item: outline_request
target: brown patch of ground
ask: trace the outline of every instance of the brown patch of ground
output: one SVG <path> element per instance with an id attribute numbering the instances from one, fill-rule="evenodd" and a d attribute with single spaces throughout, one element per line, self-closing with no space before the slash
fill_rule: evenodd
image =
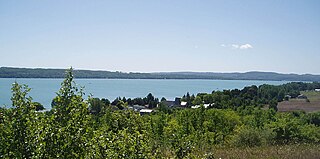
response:
<path id="1" fill-rule="evenodd" d="M 306 112 L 320 111 L 320 103 L 310 102 L 306 102 L 306 100 L 302 99 L 292 99 L 289 101 L 285 101 L 278 103 L 278 111 L 281 112 L 294 111 L 298 110 L 302 110 Z"/>
<path id="2" fill-rule="evenodd" d="M 294 145 L 272 146 L 263 147 L 245 148 L 236 148 L 218 149 L 213 151 L 213 154 L 214 158 L 219 158 L 223 159 L 232 158 L 246 159 L 251 158 L 255 159 L 268 158 L 273 158 L 294 159 L 319 159 L 320 155 L 320 149 L 319 145 L 313 145 L 304 144 L 300 145 Z"/>
<path id="3" fill-rule="evenodd" d="M 212 158 L 217 159 L 221 158 L 222 159 L 319 159 L 320 153 L 320 145 L 308 144 L 290 144 L 286 145 L 273 145 L 257 147 L 219 147 L 205 147 L 192 151 L 190 156 L 185 158 L 200 158 L 207 159 Z M 174 152 L 167 148 L 160 152 L 161 156 L 160 158 L 175 158 Z"/>
<path id="4" fill-rule="evenodd" d="M 293 111 L 300 110 L 307 112 L 309 112 L 320 111 L 320 92 L 309 91 L 307 92 L 301 92 L 301 94 L 307 95 L 309 102 L 305 99 L 290 99 L 289 101 L 285 101 L 278 103 L 278 111 L 281 112 Z"/>

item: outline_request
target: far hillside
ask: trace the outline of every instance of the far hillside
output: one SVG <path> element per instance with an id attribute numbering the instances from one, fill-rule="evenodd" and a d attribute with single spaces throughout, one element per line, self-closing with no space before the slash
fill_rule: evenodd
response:
<path id="1" fill-rule="evenodd" d="M 79 70 L 75 70 L 73 75 L 77 78 L 89 78 L 112 79 L 206 79 L 229 80 L 258 80 L 281 81 L 320 81 L 320 75 L 302 74 L 304 75 L 292 74 L 284 74 L 272 72 L 257 72 L 235 73 L 226 73 L 204 72 L 165 72 L 151 73 L 129 72 L 130 73 L 115 71 L 117 72 L 107 71 Z M 0 67 L 0 78 L 64 78 L 64 69 L 52 69 L 30 68 L 20 68 L 4 67 Z"/>

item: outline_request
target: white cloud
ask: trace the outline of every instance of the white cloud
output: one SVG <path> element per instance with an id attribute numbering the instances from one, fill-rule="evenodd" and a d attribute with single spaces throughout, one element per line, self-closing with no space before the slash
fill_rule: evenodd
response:
<path id="1" fill-rule="evenodd" d="M 224 47 L 234 49 L 239 49 L 243 50 L 247 49 L 251 49 L 254 47 L 250 44 L 221 44 L 221 47 Z"/>
<path id="2" fill-rule="evenodd" d="M 252 45 L 248 44 L 243 44 L 245 45 L 240 45 L 240 47 L 238 48 L 243 49 L 252 49 L 253 48 Z"/>
<path id="3" fill-rule="evenodd" d="M 238 49 L 239 47 L 240 46 L 236 44 L 232 44 L 231 47 L 235 49 Z"/>

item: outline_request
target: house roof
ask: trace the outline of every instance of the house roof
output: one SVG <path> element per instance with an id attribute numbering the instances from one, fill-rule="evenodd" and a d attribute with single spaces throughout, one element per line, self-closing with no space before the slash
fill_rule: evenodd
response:
<path id="1" fill-rule="evenodd" d="M 182 106 L 186 106 L 187 104 L 187 102 L 181 102 L 180 106 L 181 105 Z"/>
<path id="2" fill-rule="evenodd" d="M 302 94 L 297 97 L 297 98 L 304 99 L 308 97 L 306 96 Z"/>
<path id="3" fill-rule="evenodd" d="M 173 106 L 175 102 L 173 101 L 165 101 L 165 104 L 169 106 Z"/>
<path id="4" fill-rule="evenodd" d="M 154 111 L 151 109 L 142 109 L 141 108 L 140 113 L 150 113 Z"/>
<path id="5" fill-rule="evenodd" d="M 213 103 L 209 104 L 203 104 L 204 108 L 208 108 L 210 106 L 215 104 Z M 199 108 L 202 106 L 200 105 L 194 105 L 196 106 L 191 106 L 191 108 L 195 108 L 193 109 Z"/>

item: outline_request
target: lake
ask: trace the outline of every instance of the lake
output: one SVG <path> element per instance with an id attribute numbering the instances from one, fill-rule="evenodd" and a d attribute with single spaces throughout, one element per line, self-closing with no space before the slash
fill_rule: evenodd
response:
<path id="1" fill-rule="evenodd" d="M 164 97 L 168 100 L 172 100 L 176 97 L 180 97 L 189 92 L 190 94 L 205 93 L 210 93 L 214 90 L 234 89 L 236 88 L 241 89 L 246 86 L 266 84 L 278 85 L 286 83 L 289 81 L 267 81 L 245 80 L 179 80 L 157 79 L 74 79 L 78 86 L 84 86 L 84 92 L 88 95 L 91 93 L 93 97 L 106 98 L 112 101 L 119 96 L 128 98 L 145 97 L 148 93 L 152 93 L 154 96 L 159 98 Z M 11 106 L 11 87 L 13 82 L 16 81 L 20 84 L 27 84 L 32 89 L 29 95 L 33 98 L 33 101 L 39 102 L 45 106 L 45 108 L 50 109 L 52 99 L 56 96 L 55 92 L 58 92 L 61 83 L 64 79 L 26 79 L 0 78 L 0 106 L 6 105 L 7 106 Z"/>

